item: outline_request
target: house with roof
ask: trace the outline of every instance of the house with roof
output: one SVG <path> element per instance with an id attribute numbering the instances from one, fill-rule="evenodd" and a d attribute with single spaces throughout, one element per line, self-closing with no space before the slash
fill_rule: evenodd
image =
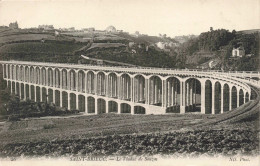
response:
<path id="1" fill-rule="evenodd" d="M 233 48 L 232 53 L 232 57 L 241 57 L 245 56 L 245 52 L 244 47 L 240 47 L 236 48 Z"/>

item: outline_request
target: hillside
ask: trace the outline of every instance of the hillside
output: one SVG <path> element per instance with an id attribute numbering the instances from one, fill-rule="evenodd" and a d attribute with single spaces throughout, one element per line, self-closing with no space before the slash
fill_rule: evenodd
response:
<path id="1" fill-rule="evenodd" d="M 87 32 L 80 31 L 61 33 L 55 36 L 54 32 L 43 32 L 36 29 L 18 29 L 14 30 L 4 27 L 0 27 L 0 49 L 1 59 L 7 60 L 9 59 L 22 60 L 45 61 L 77 63 L 83 59 L 79 56 L 82 54 L 94 58 L 123 62 L 141 66 L 177 68 L 206 68 L 210 68 L 208 62 L 218 65 L 213 65 L 212 69 L 223 70 L 255 70 L 259 69 L 259 35 L 258 30 L 247 30 L 238 32 L 234 31 L 230 32 L 224 29 L 213 30 L 202 33 L 198 36 L 187 37 L 187 41 L 177 46 L 171 47 L 167 46 L 165 49 L 161 49 L 155 45 L 159 42 L 166 43 L 177 43 L 175 39 L 164 36 L 156 37 L 158 36 L 139 35 L 137 36 L 131 35 L 125 32 L 107 33 L 103 31 Z M 250 54 L 250 57 L 238 58 L 231 58 L 232 49 L 241 46 L 245 49 L 245 54 Z M 84 63 L 94 63 L 89 60 Z"/>
<path id="2" fill-rule="evenodd" d="M 52 53 L 56 54 L 57 53 L 72 53 L 73 50 L 80 48 L 80 46 L 76 44 L 68 42 L 68 44 L 65 42 L 60 42 L 46 41 L 45 43 L 39 42 L 29 42 L 17 43 L 5 44 L 4 46 L 0 47 L 0 51 L 3 53 L 35 53 L 39 52 Z"/>
<path id="3" fill-rule="evenodd" d="M 176 67 L 177 60 L 164 51 L 159 49 L 154 46 L 155 42 L 162 41 L 170 41 L 173 39 L 167 38 L 161 39 L 163 38 L 152 36 L 145 36 L 135 37 L 131 36 L 126 33 L 119 33 L 115 34 L 99 32 L 93 34 L 81 32 L 65 33 L 61 33 L 60 35 L 56 36 L 51 32 L 46 33 L 27 30 L 19 30 L 1 29 L 0 27 L 0 49 L 1 59 L 5 60 L 16 59 L 14 60 L 41 61 L 45 61 L 77 63 L 82 59 L 79 55 L 83 54 L 90 57 L 116 61 L 130 63 L 137 65 L 144 66 L 167 67 Z M 93 63 L 89 61 L 85 63 Z"/>
<path id="4" fill-rule="evenodd" d="M 43 33 L 39 31 L 34 31 L 34 32 L 27 30 L 13 30 L 0 28 L 0 54 L 1 54 L 0 58 L 3 60 L 19 60 L 32 61 L 30 60 L 37 61 L 43 61 L 66 62 L 77 62 L 77 59 L 73 58 L 74 51 L 80 49 L 84 44 L 80 42 L 75 41 L 75 39 L 65 36 L 56 36 L 52 33 Z"/>
<path id="5" fill-rule="evenodd" d="M 121 62 L 128 63 L 140 66 L 163 67 L 175 67 L 177 60 L 172 57 L 168 54 L 163 51 L 160 51 L 154 47 L 150 46 L 140 45 L 136 44 L 130 47 L 123 44 L 117 43 L 93 43 L 90 47 L 90 48 L 84 50 L 79 53 L 77 53 L 78 55 L 83 54 L 89 57 L 107 60 L 109 60 Z"/>
<path id="6" fill-rule="evenodd" d="M 246 30 L 238 31 L 238 33 L 246 34 L 259 33 L 260 31 L 260 29 L 253 29 L 249 30 Z"/>
<path id="7" fill-rule="evenodd" d="M 39 41 L 43 39 L 44 40 L 55 40 L 55 37 L 51 35 L 47 34 L 12 34 L 10 35 L 0 36 L 0 44 L 3 44 L 1 45 L 8 43 L 22 42 L 29 41 Z"/>
<path id="8" fill-rule="evenodd" d="M 121 47 L 125 47 L 126 45 L 119 43 L 93 43 L 89 49 L 88 47 L 88 51 L 92 49 L 99 48 L 112 48 L 110 47 L 116 48 Z"/>
<path id="9" fill-rule="evenodd" d="M 199 51 L 201 52 L 197 52 L 195 53 L 186 60 L 186 64 L 191 64 L 195 65 L 198 64 L 202 64 L 207 61 L 214 58 L 215 57 L 217 56 L 213 53 L 208 51 Z"/>
<path id="10" fill-rule="evenodd" d="M 230 32 L 224 29 L 219 29 L 217 30 L 212 30 L 208 32 L 201 33 L 197 38 L 188 40 L 187 42 L 183 43 L 180 48 L 179 52 L 183 52 L 186 57 L 186 64 L 193 64 L 189 67 L 195 67 L 200 65 L 207 61 L 213 60 L 217 58 L 221 60 L 219 65 L 215 65 L 214 69 L 223 70 L 259 70 L 259 56 L 260 58 L 259 49 L 259 33 L 255 31 L 249 30 L 253 33 L 247 33 L 237 32 L 234 30 Z M 245 51 L 245 55 L 249 55 L 242 58 L 232 58 L 232 48 L 242 47 Z M 206 54 L 201 54 L 201 52 L 206 52 Z M 250 32 L 248 31 L 242 31 L 245 32 Z"/>
<path id="11" fill-rule="evenodd" d="M 134 37 L 136 36 L 132 36 L 126 33 L 119 33 L 118 36 L 122 37 L 129 40 L 130 41 L 132 41 L 136 43 L 152 44 L 154 44 L 158 42 L 177 42 L 177 41 L 173 39 L 168 37 L 164 38 L 156 36 L 141 35 L 137 37 L 138 36 Z"/>

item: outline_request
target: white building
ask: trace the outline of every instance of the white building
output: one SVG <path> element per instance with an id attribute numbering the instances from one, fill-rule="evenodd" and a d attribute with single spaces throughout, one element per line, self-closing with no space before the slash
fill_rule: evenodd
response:
<path id="1" fill-rule="evenodd" d="M 109 33 L 113 33 L 117 32 L 115 27 L 114 26 L 110 26 L 106 28 L 106 32 Z"/>
<path id="2" fill-rule="evenodd" d="M 168 47 L 173 47 L 178 46 L 178 43 L 170 42 L 159 42 L 155 43 L 158 48 L 162 49 L 166 49 Z"/>
<path id="3" fill-rule="evenodd" d="M 38 28 L 40 29 L 49 30 L 53 30 L 54 28 L 54 26 L 52 25 L 39 25 Z"/>
<path id="4" fill-rule="evenodd" d="M 245 51 L 243 47 L 239 47 L 237 48 L 233 48 L 232 53 L 232 57 L 241 57 L 245 56 Z"/>
<path id="5" fill-rule="evenodd" d="M 161 49 L 165 49 L 166 45 L 166 44 L 162 42 L 158 42 L 157 41 L 156 46 Z"/>
<path id="6" fill-rule="evenodd" d="M 95 32 L 95 28 L 93 27 L 89 27 L 91 28 L 86 28 L 82 29 L 84 33 L 91 33 Z"/>

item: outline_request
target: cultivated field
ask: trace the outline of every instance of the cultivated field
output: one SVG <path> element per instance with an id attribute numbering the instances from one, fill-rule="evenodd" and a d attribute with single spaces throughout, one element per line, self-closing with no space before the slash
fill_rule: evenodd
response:
<path id="1" fill-rule="evenodd" d="M 40 157 L 38 156 L 60 157 L 62 156 L 67 157 L 77 155 L 89 156 L 96 155 L 108 156 L 115 155 L 170 155 L 174 157 L 195 157 L 199 155 L 208 156 L 217 156 L 222 155 L 226 156 L 241 155 L 252 155 L 254 156 L 258 154 L 258 140 L 257 131 L 259 131 L 258 124 L 259 118 L 255 118 L 234 124 L 226 124 L 196 128 L 196 125 L 201 124 L 211 118 L 205 115 L 163 115 L 159 116 L 151 115 L 141 115 L 135 116 L 131 115 L 103 114 L 102 115 L 86 116 L 68 118 L 38 119 L 25 120 L 16 122 L 9 122 L 2 126 L 0 138 L 1 143 L 0 150 L 1 157 L 10 156 L 16 157 L 23 156 Z"/>

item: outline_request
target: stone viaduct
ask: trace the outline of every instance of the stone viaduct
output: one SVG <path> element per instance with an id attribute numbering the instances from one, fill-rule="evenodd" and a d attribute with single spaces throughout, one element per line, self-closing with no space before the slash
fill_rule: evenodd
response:
<path id="1" fill-rule="evenodd" d="M 53 102 L 56 106 L 65 107 L 70 110 L 77 109 L 88 114 L 96 114 L 114 112 L 114 113 L 145 114 L 158 114 L 195 112 L 203 114 L 219 114 L 231 110 L 240 106 L 249 101 L 251 97 L 251 88 L 247 84 L 240 80 L 230 76 L 226 73 L 222 73 L 211 71 L 183 70 L 177 70 L 158 68 L 149 68 L 96 66 L 79 64 L 45 63 L 37 62 L 15 61 L 0 61 L 2 65 L 3 77 L 12 93 L 19 95 L 21 99 L 29 99 L 42 102 Z M 234 73 L 234 75 L 241 76 L 241 74 Z"/>

